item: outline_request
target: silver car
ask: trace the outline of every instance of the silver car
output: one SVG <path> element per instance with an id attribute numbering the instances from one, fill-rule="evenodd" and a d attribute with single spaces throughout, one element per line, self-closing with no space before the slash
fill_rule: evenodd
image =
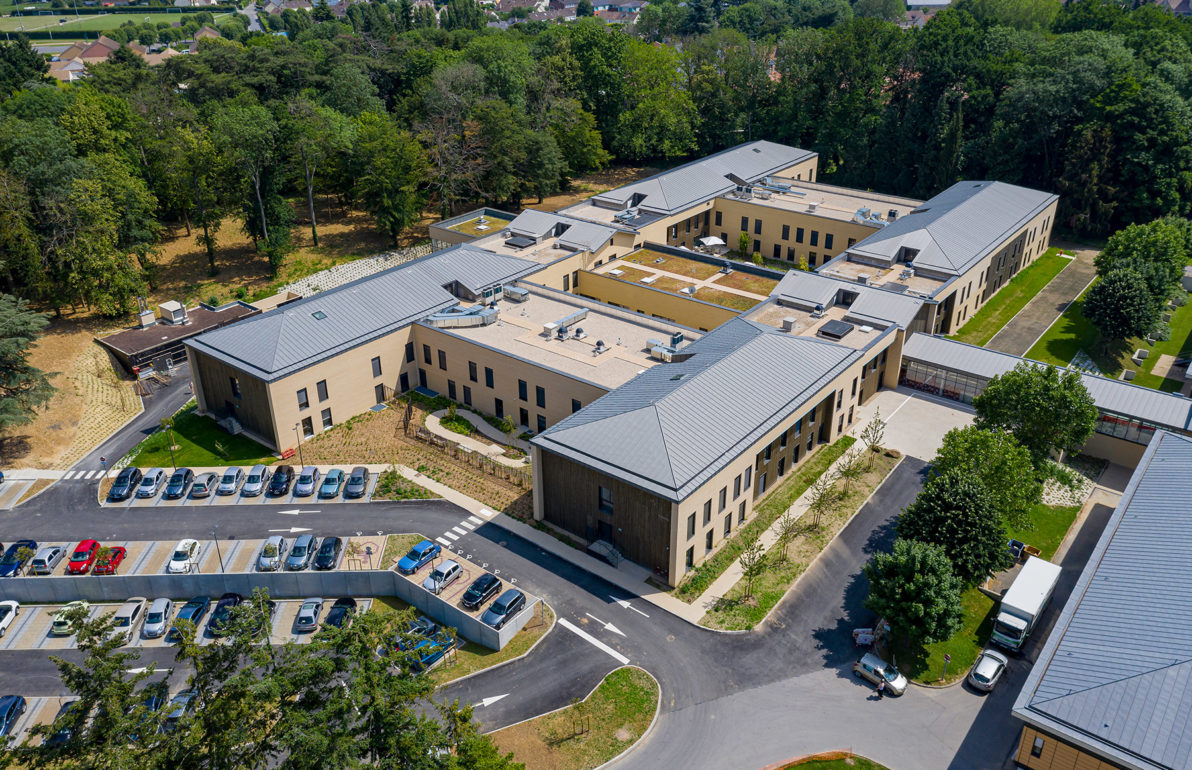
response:
<path id="1" fill-rule="evenodd" d="M 270 572 L 279 570 L 289 548 L 289 544 L 287 540 L 277 534 L 268 538 L 262 546 L 257 565 L 258 571 Z"/>
<path id="2" fill-rule="evenodd" d="M 244 479 L 244 472 L 242 468 L 238 467 L 228 467 L 222 476 L 216 491 L 218 495 L 230 495 L 235 494 Z"/>
<path id="3" fill-rule="evenodd" d="M 141 498 L 152 498 L 159 492 L 167 477 L 163 468 L 153 468 L 145 472 L 145 473 L 136 491 L 136 497 Z"/>
<path id="4" fill-rule="evenodd" d="M 978 690 L 988 692 L 993 689 L 1005 671 L 1009 663 L 1008 658 L 1002 654 L 990 649 L 985 649 L 977 660 L 969 674 L 968 681 L 971 686 Z"/>
<path id="5" fill-rule="evenodd" d="M 314 494 L 318 486 L 320 477 L 320 473 L 317 467 L 313 466 L 304 466 L 295 482 L 293 495 L 296 497 L 308 497 Z"/>
<path id="6" fill-rule="evenodd" d="M 246 497 L 253 497 L 261 495 L 267 487 L 271 474 L 268 468 L 264 465 L 258 464 L 251 468 L 244 483 L 241 494 Z"/>
<path id="7" fill-rule="evenodd" d="M 908 680 L 892 665 L 873 653 L 866 653 L 861 659 L 854 664 L 853 671 L 856 677 L 867 680 L 876 685 L 884 681 L 886 693 L 898 696 L 904 693 L 908 685 Z"/>
<path id="8" fill-rule="evenodd" d="M 142 628 L 142 634 L 147 638 L 159 638 L 165 634 L 172 619 L 174 610 L 172 601 L 167 598 L 158 598 L 153 601 L 145 614 L 145 618 Z"/>
<path id="9" fill-rule="evenodd" d="M 304 600 L 298 612 L 294 622 L 294 629 L 297 631 L 313 631 L 317 629 L 318 625 L 318 620 L 322 610 L 323 604 L 323 598 L 312 597 Z"/>
<path id="10" fill-rule="evenodd" d="M 314 536 L 303 534 L 296 539 L 285 564 L 287 570 L 297 571 L 307 569 L 317 549 L 318 541 Z"/>
<path id="11" fill-rule="evenodd" d="M 112 622 L 115 634 L 119 634 L 125 643 L 131 640 L 137 626 L 142 622 L 146 601 L 144 597 L 131 597 L 123 603 L 113 616 Z"/>
<path id="12" fill-rule="evenodd" d="M 448 559 L 438 565 L 423 582 L 423 588 L 437 595 L 462 575 L 462 567 L 458 562 Z"/>
<path id="13" fill-rule="evenodd" d="M 65 549 L 61 546 L 48 546 L 39 550 L 31 562 L 30 573 L 39 575 L 52 574 L 57 565 L 61 562 L 65 555 Z"/>

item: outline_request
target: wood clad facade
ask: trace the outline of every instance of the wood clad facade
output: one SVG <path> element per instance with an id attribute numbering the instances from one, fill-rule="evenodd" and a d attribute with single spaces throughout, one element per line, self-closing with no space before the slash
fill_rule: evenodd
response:
<path id="1" fill-rule="evenodd" d="M 1063 742 L 1046 733 L 1039 731 L 1027 724 L 1023 729 L 1015 761 L 1018 766 L 1032 770 L 1122 770 L 1120 766 L 1109 762 L 1083 750 Z"/>
<path id="2" fill-rule="evenodd" d="M 231 415 L 255 438 L 263 439 L 267 446 L 277 449 L 278 441 L 272 413 L 272 407 L 266 383 L 227 364 L 193 349 L 188 350 L 194 378 L 201 383 L 201 387 L 195 387 L 199 410 L 212 416 L 217 420 Z"/>

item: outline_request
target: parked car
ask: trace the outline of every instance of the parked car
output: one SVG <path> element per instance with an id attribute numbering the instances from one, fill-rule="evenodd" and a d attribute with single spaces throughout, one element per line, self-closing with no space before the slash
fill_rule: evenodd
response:
<path id="1" fill-rule="evenodd" d="M 86 601 L 73 601 L 63 606 L 54 616 L 50 630 L 52 635 L 57 636 L 67 636 L 73 634 L 75 630 L 73 622 L 66 616 L 72 611 L 80 608 L 84 610 L 89 610 L 89 603 Z"/>
<path id="2" fill-rule="evenodd" d="M 197 631 L 201 624 L 202 619 L 210 607 L 211 599 L 206 596 L 196 596 L 189 600 L 178 612 L 167 636 L 167 641 L 180 641 L 184 632 L 179 623 L 187 620 L 191 625 L 191 631 Z"/>
<path id="3" fill-rule="evenodd" d="M 304 534 L 296 538 L 285 563 L 286 570 L 295 571 L 304 570 L 308 568 L 314 556 L 318 543 L 316 538 L 308 534 Z"/>
<path id="4" fill-rule="evenodd" d="M 220 476 L 213 472 L 205 472 L 196 476 L 192 485 L 190 495 L 191 499 L 201 499 L 209 497 L 214 491 L 219 482 Z"/>
<path id="5" fill-rule="evenodd" d="M 156 598 L 150 605 L 145 617 L 141 633 L 146 638 L 158 638 L 164 635 L 169 627 L 173 612 L 173 601 L 167 598 Z"/>
<path id="6" fill-rule="evenodd" d="M 101 546 L 96 540 L 88 539 L 80 542 L 75 548 L 68 563 L 66 573 L 73 575 L 82 575 L 87 573 L 93 565 L 98 551 Z"/>
<path id="7" fill-rule="evenodd" d="M 319 492 L 318 496 L 323 499 L 329 499 L 337 496 L 344 481 L 344 472 L 340 469 L 336 468 L 328 471 L 324 477 L 322 483 L 319 488 Z"/>
<path id="8" fill-rule="evenodd" d="M 272 474 L 268 485 L 267 494 L 275 497 L 287 494 L 294 479 L 294 470 L 293 466 L 287 465 L 281 465 L 276 468 Z"/>
<path id="9" fill-rule="evenodd" d="M 101 558 L 97 557 L 92 572 L 93 575 L 115 575 L 117 569 L 122 563 L 128 552 L 125 547 L 117 546 L 109 548 L 107 555 Z"/>
<path id="10" fill-rule="evenodd" d="M 289 549 L 289 543 L 285 538 L 279 535 L 272 535 L 262 545 L 257 564 L 258 571 L 270 572 L 279 570 Z"/>
<path id="11" fill-rule="evenodd" d="M 45 546 L 34 557 L 31 563 L 30 572 L 37 575 L 51 574 L 66 555 L 66 551 L 64 547 L 60 546 Z"/>
<path id="12" fill-rule="evenodd" d="M 297 614 L 294 624 L 295 631 L 313 631 L 317 629 L 318 625 L 318 620 L 323 608 L 323 598 L 307 598 L 302 604 Z"/>
<path id="13" fill-rule="evenodd" d="M 413 574 L 441 553 L 441 546 L 428 540 L 423 540 L 417 544 L 404 556 L 398 562 L 398 570 L 404 574 Z"/>
<path id="14" fill-rule="evenodd" d="M 235 494 L 243 481 L 245 475 L 243 469 L 239 467 L 230 467 L 225 470 L 216 489 L 217 494 L 223 496 Z"/>
<path id="15" fill-rule="evenodd" d="M 357 603 L 355 599 L 348 597 L 336 599 L 323 622 L 323 626 L 332 626 L 336 628 L 342 628 L 349 624 L 357 608 Z"/>
<path id="16" fill-rule="evenodd" d="M 172 732 L 178 728 L 182 720 L 194 710 L 197 691 L 188 689 L 180 692 L 173 697 L 167 707 L 168 711 L 160 730 L 164 733 Z"/>
<path id="17" fill-rule="evenodd" d="M 452 647 L 454 643 L 453 639 L 444 632 L 417 643 L 412 651 L 413 661 L 410 665 L 410 669 L 419 674 L 429 669 L 443 657 Z"/>
<path id="18" fill-rule="evenodd" d="M 13 734 L 16 722 L 25 713 L 27 706 L 26 699 L 19 695 L 6 695 L 0 698 L 0 736 L 8 738 Z"/>
<path id="19" fill-rule="evenodd" d="M 194 481 L 195 475 L 191 469 L 187 468 L 179 468 L 171 474 L 167 483 L 163 496 L 166 499 L 178 499 L 183 498 Z"/>
<path id="20" fill-rule="evenodd" d="M 11 544 L 0 559 L 0 577 L 18 576 L 23 571 L 32 554 L 36 554 L 38 547 L 37 541 L 24 539 Z"/>
<path id="21" fill-rule="evenodd" d="M 240 594 L 229 592 L 222 595 L 218 601 L 207 624 L 208 633 L 212 636 L 223 636 L 227 631 L 227 627 L 232 610 L 243 602 L 243 598 Z"/>
<path id="22" fill-rule="evenodd" d="M 363 497 L 367 491 L 370 479 L 370 473 L 368 469 L 362 466 L 356 466 L 349 474 L 344 488 L 343 495 L 345 498 L 352 499 Z"/>
<path id="23" fill-rule="evenodd" d="M 341 537 L 329 536 L 323 538 L 315 557 L 313 567 L 318 570 L 327 570 L 334 569 L 337 565 L 345 543 Z"/>
<path id="24" fill-rule="evenodd" d="M 62 704 L 55 716 L 53 723 L 57 729 L 45 739 L 44 746 L 60 746 L 71 740 L 81 726 L 73 723 L 69 717 L 71 713 L 77 706 L 79 700 L 72 700 Z"/>
<path id="25" fill-rule="evenodd" d="M 200 554 L 198 540 L 187 538 L 181 540 L 177 543 L 166 568 L 167 574 L 188 574 L 197 568 Z"/>
<path id="26" fill-rule="evenodd" d="M 437 565 L 423 582 L 423 587 L 434 594 L 438 595 L 462 575 L 462 566 L 456 561 L 449 559 Z"/>
<path id="27" fill-rule="evenodd" d="M 3 637 L 15 619 L 19 615 L 20 605 L 16 600 L 5 600 L 0 602 L 0 637 Z"/>
<path id="28" fill-rule="evenodd" d="M 113 616 L 112 623 L 116 633 L 121 634 L 126 642 L 132 639 L 137 625 L 141 623 L 144 617 L 144 611 L 147 600 L 143 597 L 132 597 L 125 601 Z"/>
<path id="29" fill-rule="evenodd" d="M 116 501 L 126 500 L 134 495 L 142 479 L 142 473 L 138 468 L 130 466 L 120 471 L 109 491 L 109 499 Z"/>
<path id="30" fill-rule="evenodd" d="M 242 495 L 246 497 L 253 497 L 261 495 L 266 489 L 268 485 L 270 474 L 268 469 L 265 465 L 259 464 L 253 466 L 250 470 L 244 483 L 242 490 Z"/>
<path id="31" fill-rule="evenodd" d="M 481 616 L 481 621 L 496 629 L 502 628 L 508 621 L 519 613 L 524 608 L 526 599 L 525 595 L 521 590 L 510 588 L 500 595 Z"/>
<path id="32" fill-rule="evenodd" d="M 152 498 L 159 492 L 166 479 L 166 474 L 163 468 L 153 468 L 144 473 L 141 481 L 136 490 L 136 496 L 139 498 Z"/>
<path id="33" fill-rule="evenodd" d="M 971 670 L 968 677 L 969 684 L 976 689 L 987 692 L 992 691 L 1009 665 L 1009 659 L 1004 655 L 991 649 L 985 649 L 978 658 Z"/>
<path id="34" fill-rule="evenodd" d="M 260 617 L 258 623 L 249 630 L 250 638 L 255 640 L 259 639 L 263 636 L 268 638 L 271 632 L 277 614 L 278 604 L 275 600 L 266 600 L 264 607 L 264 617 Z M 253 610 L 257 609 L 254 603 L 249 609 Z"/>
<path id="35" fill-rule="evenodd" d="M 499 593 L 502 587 L 502 581 L 490 573 L 485 573 L 473 581 L 462 597 L 462 604 L 466 609 L 474 610 Z"/>
<path id="36" fill-rule="evenodd" d="M 886 684 L 885 692 L 894 695 L 902 695 L 905 691 L 908 684 L 907 679 L 892 665 L 873 653 L 867 653 L 858 661 L 854 664 L 853 671 L 855 676 L 869 681 L 875 685 L 884 680 Z"/>
<path id="37" fill-rule="evenodd" d="M 140 700 L 131 702 L 126 708 L 126 713 L 134 716 L 138 708 L 143 709 L 137 726 L 141 726 L 153 722 L 156 714 L 160 711 L 169 699 L 168 684 L 162 680 L 148 683 L 140 694 Z M 137 732 L 131 732 L 130 737 L 133 742 L 138 741 Z"/>
<path id="38" fill-rule="evenodd" d="M 320 476 L 319 470 L 313 466 L 304 466 L 294 485 L 294 496 L 299 497 L 308 497 L 314 494 L 317 487 Z"/>
<path id="39" fill-rule="evenodd" d="M 422 615 L 418 615 L 413 620 L 409 621 L 405 630 L 398 632 L 395 642 L 396 649 L 403 651 L 410 650 L 423 640 L 434 636 L 440 633 L 441 627 L 438 623 Z"/>

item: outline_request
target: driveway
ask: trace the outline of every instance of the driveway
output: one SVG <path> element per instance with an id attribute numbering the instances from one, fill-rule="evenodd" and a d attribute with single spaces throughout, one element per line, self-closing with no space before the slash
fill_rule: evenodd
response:
<path id="1" fill-rule="evenodd" d="M 1097 252 L 1086 249 L 1075 250 L 1076 257 L 1011 319 L 985 346 L 991 349 L 1019 356 L 1025 355 L 1038 339 L 1081 293 L 1088 285 L 1096 274 L 1093 259 Z"/>

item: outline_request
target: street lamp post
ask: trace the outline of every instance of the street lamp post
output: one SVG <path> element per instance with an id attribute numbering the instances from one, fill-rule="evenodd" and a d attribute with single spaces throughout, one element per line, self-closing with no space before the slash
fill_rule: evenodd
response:
<path id="1" fill-rule="evenodd" d="M 294 430 L 295 428 L 296 437 L 298 442 L 297 447 L 299 458 L 299 465 L 304 466 L 302 455 L 302 448 L 301 450 L 302 439 L 300 431 L 300 423 L 295 423 Z"/>
<path id="2" fill-rule="evenodd" d="M 225 573 L 225 567 L 221 551 L 218 540 L 217 527 L 212 529 L 212 536 L 216 547 L 220 565 L 221 573 Z"/>

